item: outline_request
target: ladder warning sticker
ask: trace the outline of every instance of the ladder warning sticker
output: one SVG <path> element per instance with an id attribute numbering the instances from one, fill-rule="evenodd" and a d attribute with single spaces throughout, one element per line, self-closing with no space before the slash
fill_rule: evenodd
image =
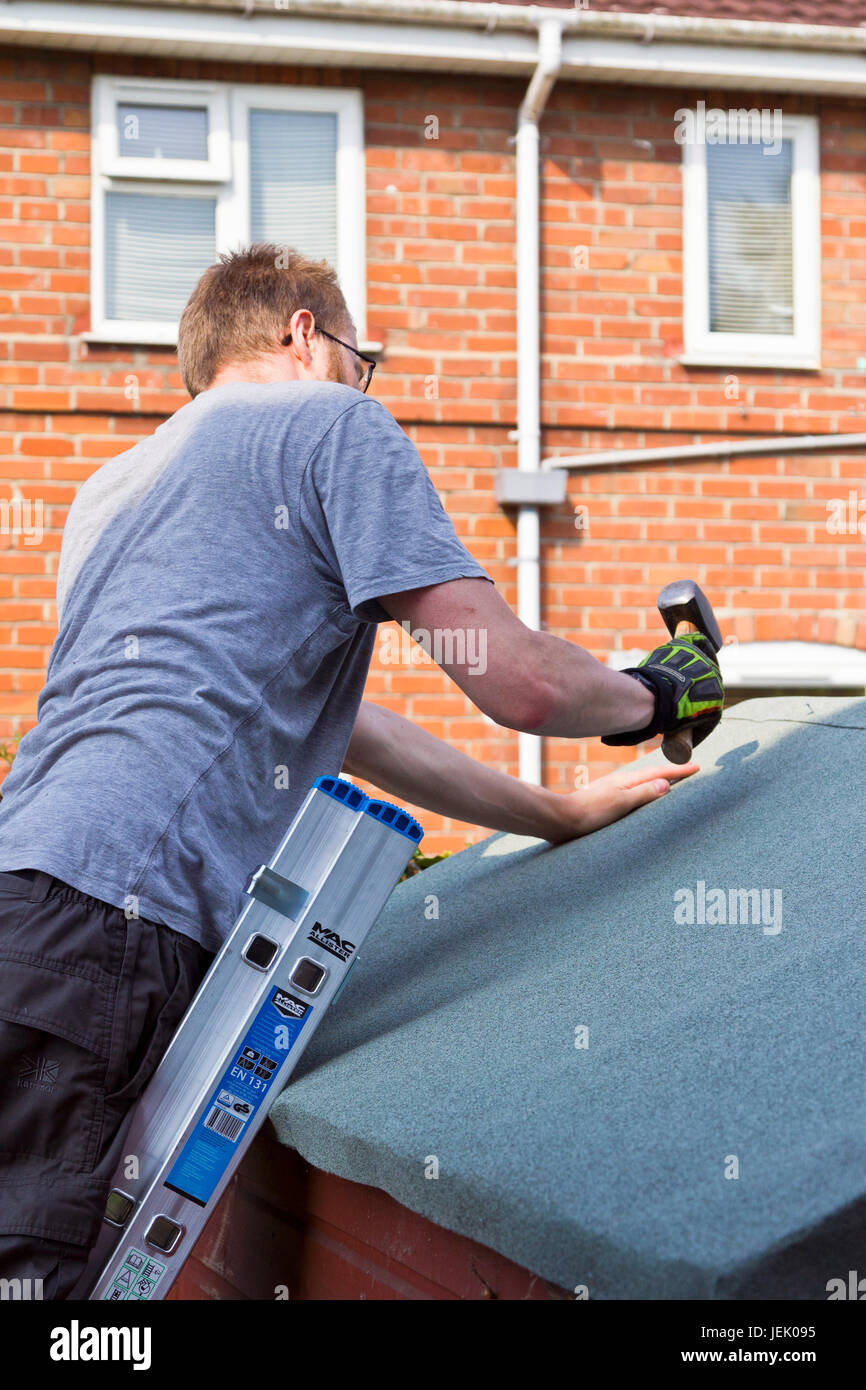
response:
<path id="1" fill-rule="evenodd" d="M 270 992 L 238 1045 L 234 1048 L 224 1070 L 164 1182 L 164 1186 L 205 1207 L 236 1153 L 239 1141 L 247 1135 L 250 1120 L 254 1118 L 271 1089 L 271 1084 L 313 1010 L 312 1006 L 280 986 Z"/>
<path id="2" fill-rule="evenodd" d="M 104 1301 L 145 1300 L 151 1298 L 158 1282 L 167 1267 L 163 1264 L 153 1260 L 142 1250 L 132 1247 L 127 1250 L 122 1266 L 117 1272 L 103 1297 Z"/>
<path id="3" fill-rule="evenodd" d="M 253 1111 L 252 1103 L 229 1091 L 221 1090 L 214 1105 L 204 1122 L 206 1128 L 214 1131 L 234 1142 L 240 1137 L 247 1118 Z"/>

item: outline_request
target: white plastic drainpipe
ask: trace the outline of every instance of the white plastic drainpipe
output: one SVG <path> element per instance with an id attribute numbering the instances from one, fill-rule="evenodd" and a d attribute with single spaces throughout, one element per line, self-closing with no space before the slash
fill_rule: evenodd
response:
<path id="1" fill-rule="evenodd" d="M 540 401 L 540 268 L 539 121 L 561 66 L 562 18 L 540 18 L 538 63 L 519 110 L 516 143 L 517 349 L 517 409 L 518 469 L 538 472 L 541 458 Z M 518 507 L 517 542 L 518 617 L 534 631 L 540 628 L 540 544 L 539 507 L 532 505 Z M 541 738 L 521 731 L 518 738 L 519 778 L 531 783 L 541 785 Z"/>

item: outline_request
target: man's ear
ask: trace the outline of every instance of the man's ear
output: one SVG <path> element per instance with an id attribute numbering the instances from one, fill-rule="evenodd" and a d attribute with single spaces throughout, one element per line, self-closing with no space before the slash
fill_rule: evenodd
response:
<path id="1" fill-rule="evenodd" d="M 301 309 L 294 313 L 287 329 L 287 334 L 291 334 L 292 340 L 291 347 L 297 357 L 306 367 L 310 366 L 312 359 L 312 351 L 309 340 L 311 335 L 315 330 L 315 318 L 309 310 Z"/>

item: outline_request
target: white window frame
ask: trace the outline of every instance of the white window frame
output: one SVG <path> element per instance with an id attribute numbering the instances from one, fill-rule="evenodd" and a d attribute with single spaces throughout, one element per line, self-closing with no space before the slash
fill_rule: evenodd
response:
<path id="1" fill-rule="evenodd" d="M 725 686 L 731 689 L 826 686 L 830 691 L 834 688 L 866 687 L 866 652 L 836 644 L 790 641 L 761 641 L 757 642 L 732 642 L 725 645 L 720 654 L 720 663 Z"/>
<path id="2" fill-rule="evenodd" d="M 231 175 L 227 93 L 213 83 L 173 83 L 169 80 L 117 79 L 98 77 L 94 79 L 94 133 L 99 145 L 99 167 L 102 174 L 119 178 L 193 181 L 226 181 Z M 116 112 L 117 106 L 126 102 L 141 105 L 206 106 L 209 113 L 208 158 L 203 160 L 164 159 L 153 157 L 136 157 L 120 153 Z"/>
<path id="3" fill-rule="evenodd" d="M 821 273 L 819 128 L 817 116 L 781 116 L 781 138 L 793 141 L 791 191 L 795 332 L 789 335 L 710 332 L 710 314 L 706 144 L 702 141 L 683 143 L 683 253 L 684 351 L 679 360 L 685 364 L 820 369 L 820 281 Z"/>
<path id="4" fill-rule="evenodd" d="M 321 89 L 287 86 L 193 82 L 100 75 L 93 79 L 92 97 L 91 290 L 91 330 L 81 335 L 85 341 L 176 346 L 178 323 L 108 319 L 105 310 L 105 195 L 108 191 L 181 192 L 186 196 L 216 197 L 216 255 L 250 244 L 248 123 L 250 109 L 326 111 L 337 115 L 336 197 L 337 201 L 337 274 L 363 349 L 377 346 L 366 342 L 365 171 L 363 136 L 363 95 L 360 89 Z M 208 161 L 143 158 L 120 155 L 118 151 L 116 107 L 122 102 L 209 106 Z"/>

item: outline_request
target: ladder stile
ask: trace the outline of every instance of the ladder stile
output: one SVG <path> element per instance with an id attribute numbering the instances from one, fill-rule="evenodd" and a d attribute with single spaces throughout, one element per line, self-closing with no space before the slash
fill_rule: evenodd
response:
<path id="1" fill-rule="evenodd" d="M 368 797 L 343 778 L 318 777 L 270 861 L 251 874 L 245 888 L 250 897 L 210 967 L 155 1072 L 114 1142 L 115 1169 L 103 1222 L 86 1267 L 69 1298 L 115 1301 L 164 1299 L 278 1093 L 283 1089 L 326 1011 L 344 987 L 362 944 L 424 834 L 418 822 L 400 808 Z"/>

